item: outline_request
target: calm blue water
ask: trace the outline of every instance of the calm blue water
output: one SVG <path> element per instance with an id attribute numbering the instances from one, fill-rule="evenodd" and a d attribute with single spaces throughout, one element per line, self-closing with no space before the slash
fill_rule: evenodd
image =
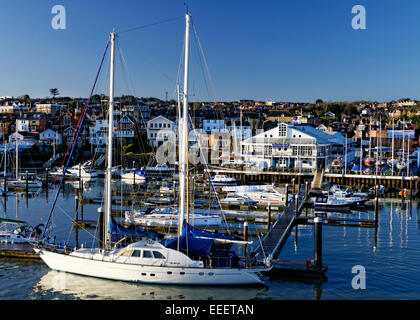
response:
<path id="1" fill-rule="evenodd" d="M 210 288 L 146 285 L 139 285 L 72 275 L 52 271 L 41 262 L 15 259 L 0 258 L 0 299 L 224 299 L 408 299 L 420 299 L 420 226 L 419 203 L 414 201 L 410 210 L 409 202 L 402 204 L 400 200 L 383 200 L 380 206 L 379 225 L 375 241 L 375 228 L 365 228 L 323 226 L 323 261 L 329 266 L 327 282 L 284 279 L 272 279 L 267 282 L 267 287 L 229 288 Z M 47 204 L 45 192 L 41 192 L 38 196 L 26 200 L 24 196 L 9 195 L 6 204 L 6 211 L 0 208 L 0 213 L 4 216 L 26 220 L 29 224 L 45 223 L 54 194 L 51 193 Z M 74 231 L 71 231 L 71 221 L 74 217 L 74 188 L 67 183 L 64 194 L 59 195 L 54 217 L 57 240 L 74 242 Z M 304 261 L 308 258 L 313 258 L 313 226 L 299 226 L 297 232 L 293 230 L 279 258 Z M 351 271 L 354 265 L 363 265 L 366 271 L 366 290 L 353 290 L 351 283 L 354 275 Z M 85 185 L 85 195 L 101 197 L 103 193 L 103 183 L 99 181 L 91 186 Z M 90 246 L 95 230 L 79 231 L 79 242 Z M 96 220 L 97 205 L 84 205 L 84 219 Z M 357 218 L 373 218 L 373 212 L 355 212 L 341 216 Z"/>

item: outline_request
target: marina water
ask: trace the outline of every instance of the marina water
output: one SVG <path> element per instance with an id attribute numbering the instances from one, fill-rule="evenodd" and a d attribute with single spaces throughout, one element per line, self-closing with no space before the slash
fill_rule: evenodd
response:
<path id="1" fill-rule="evenodd" d="M 271 278 L 265 287 L 195 287 L 136 284 L 98 279 L 52 271 L 40 260 L 30 260 L 6 258 L 0 258 L 0 299 L 204 299 L 226 300 L 241 299 L 418 299 L 420 295 L 420 264 L 418 260 L 420 249 L 420 204 L 416 198 L 411 202 L 385 198 L 380 201 L 378 229 L 323 225 L 323 262 L 328 264 L 327 281 L 284 278 Z M 4 205 L 3 198 L 0 202 L 4 207 L 0 211 L 2 216 L 26 221 L 32 225 L 45 222 L 55 191 L 49 193 L 49 198 L 46 204 L 46 190 L 39 190 L 38 194 L 26 198 L 26 194 L 9 194 Z M 75 231 L 71 228 L 74 217 L 75 191 L 71 183 L 66 183 L 64 190 L 59 196 L 53 220 L 55 227 L 53 233 L 59 242 L 64 241 L 75 245 Z M 280 259 L 300 261 L 313 258 L 313 226 L 299 226 L 291 234 L 279 257 Z M 366 289 L 352 289 L 352 279 L 357 275 L 352 272 L 352 268 L 357 265 L 364 266 L 366 273 Z M 84 196 L 103 197 L 103 180 L 84 185 Z M 330 213 L 335 217 L 363 219 L 373 219 L 374 211 L 352 211 L 352 213 Z M 95 233 L 94 229 L 78 230 L 78 242 L 88 247 L 92 246 Z M 84 205 L 84 220 L 97 220 L 97 205 Z"/>

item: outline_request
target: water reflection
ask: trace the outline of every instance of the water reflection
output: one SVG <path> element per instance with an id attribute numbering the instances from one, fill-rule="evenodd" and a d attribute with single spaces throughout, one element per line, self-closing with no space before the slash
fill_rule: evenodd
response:
<path id="1" fill-rule="evenodd" d="M 47 292 L 61 296 L 69 295 L 79 299 L 105 299 L 128 300 L 147 300 L 151 299 L 162 300 L 191 300 L 195 299 L 218 300 L 246 300 L 258 298 L 262 298 L 267 289 L 263 287 L 209 287 L 171 286 L 144 284 L 137 284 L 86 277 L 62 272 L 50 271 L 41 278 L 34 288 L 34 293 L 38 294 L 42 292 Z"/>

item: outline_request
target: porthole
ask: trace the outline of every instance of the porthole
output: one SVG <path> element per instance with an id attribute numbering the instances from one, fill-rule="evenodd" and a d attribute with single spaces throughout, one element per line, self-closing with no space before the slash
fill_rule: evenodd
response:
<path id="1" fill-rule="evenodd" d="M 213 276 L 215 274 L 212 272 L 207 273 L 211 276 Z"/>
<path id="2" fill-rule="evenodd" d="M 155 274 L 150 274 L 150 276 L 155 276 Z"/>
<path id="3" fill-rule="evenodd" d="M 168 271 L 167 274 L 169 274 L 169 275 L 173 273 L 170 271 Z"/>
<path id="4" fill-rule="evenodd" d="M 185 272 L 180 272 L 180 275 L 185 275 Z"/>
<path id="5" fill-rule="evenodd" d="M 146 276 L 148 274 L 144 273 L 141 273 L 142 276 Z"/>
<path id="6" fill-rule="evenodd" d="M 199 275 L 202 276 L 204 275 L 204 272 L 199 272 Z"/>

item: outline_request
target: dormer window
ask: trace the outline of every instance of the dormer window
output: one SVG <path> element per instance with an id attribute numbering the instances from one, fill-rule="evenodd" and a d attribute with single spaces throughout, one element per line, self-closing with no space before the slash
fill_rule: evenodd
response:
<path id="1" fill-rule="evenodd" d="M 285 124 L 280 124 L 279 127 L 279 136 L 282 137 L 286 137 L 287 133 L 287 125 Z"/>

